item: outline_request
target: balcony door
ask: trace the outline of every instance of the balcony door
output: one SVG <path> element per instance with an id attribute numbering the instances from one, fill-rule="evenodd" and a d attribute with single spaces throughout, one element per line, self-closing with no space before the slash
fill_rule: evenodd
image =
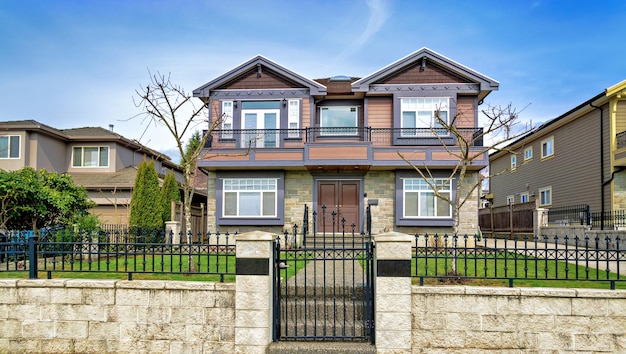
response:
<path id="1" fill-rule="evenodd" d="M 242 125 L 244 129 L 241 144 L 243 148 L 252 147 L 257 147 L 266 148 L 277 147 L 278 139 L 278 124 L 279 110 L 244 110 L 242 113 Z"/>
<path id="2" fill-rule="evenodd" d="M 317 211 L 320 225 L 325 222 L 328 232 L 332 226 L 332 212 L 337 212 L 335 227 L 335 231 L 341 231 L 341 220 L 345 217 L 345 232 L 352 232 L 351 226 L 354 222 L 355 228 L 355 232 L 360 232 L 360 202 L 360 183 L 356 180 L 322 180 L 318 182 L 318 202 Z M 321 208 L 326 205 L 325 216 L 325 220 L 320 220 L 323 216 Z"/>

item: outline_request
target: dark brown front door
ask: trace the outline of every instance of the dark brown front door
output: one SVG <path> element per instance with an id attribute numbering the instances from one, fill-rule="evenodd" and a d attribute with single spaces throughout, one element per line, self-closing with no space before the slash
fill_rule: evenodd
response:
<path id="1" fill-rule="evenodd" d="M 359 215 L 360 215 L 359 200 L 359 181 L 318 181 L 318 217 L 321 223 L 325 222 L 328 229 L 332 228 L 332 212 L 335 211 L 337 213 L 336 222 L 337 231 L 341 231 L 341 221 L 345 217 L 345 232 L 351 232 L 353 222 L 355 226 L 355 232 L 360 232 Z M 320 219 L 323 217 L 322 210 L 322 205 L 326 205 L 325 216 L 325 220 Z"/>

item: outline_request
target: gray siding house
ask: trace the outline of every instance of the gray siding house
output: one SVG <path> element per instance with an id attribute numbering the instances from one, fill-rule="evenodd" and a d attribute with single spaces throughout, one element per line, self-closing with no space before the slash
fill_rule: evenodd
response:
<path id="1" fill-rule="evenodd" d="M 622 81 L 591 98 L 558 117 L 543 124 L 511 144 L 508 151 L 500 151 L 489 155 L 490 174 L 501 173 L 490 179 L 490 192 L 494 206 L 534 201 L 542 208 L 564 207 L 576 204 L 588 204 L 592 211 L 607 212 L 626 209 L 626 81 Z"/>
<path id="2" fill-rule="evenodd" d="M 70 129 L 57 129 L 33 120 L 0 122 L 0 170 L 17 170 L 27 166 L 34 168 L 71 175 L 75 183 L 86 187 L 89 197 L 98 205 L 92 212 L 99 215 L 101 222 L 105 224 L 128 224 L 130 203 L 138 164 L 145 159 L 154 160 L 157 172 L 161 178 L 169 171 L 173 171 L 180 181 L 182 175 L 181 168 L 171 161 L 169 157 L 146 147 L 134 140 L 128 139 L 110 130 L 98 127 L 89 127 Z"/>
<path id="3" fill-rule="evenodd" d="M 478 104 L 500 86 L 497 81 L 427 48 L 422 48 L 364 77 L 335 76 L 318 79 L 309 79 L 262 56 L 257 56 L 192 91 L 195 96 L 211 104 L 211 120 L 221 119 L 219 129 L 212 132 L 198 167 L 209 172 L 207 208 L 209 225 L 230 232 L 262 229 L 274 232 L 289 231 L 294 224 L 302 225 L 306 206 L 320 217 L 325 209 L 328 226 L 333 211 L 338 225 L 344 220 L 348 233 L 353 224 L 357 233 L 365 230 L 366 206 L 372 205 L 372 229 L 374 233 L 393 230 L 414 233 L 449 231 L 452 225 L 451 206 L 437 197 L 417 172 L 400 157 L 399 152 L 418 166 L 427 165 L 434 171 L 434 180 L 447 178 L 458 162 L 447 149 L 459 149 L 454 137 L 441 130 L 442 141 L 434 135 L 436 111 L 447 118 L 455 117 L 456 128 L 471 137 L 482 132 L 478 125 Z M 478 191 L 474 202 L 466 204 L 461 213 L 460 232 L 474 233 L 477 225 Z M 488 164 L 486 154 L 469 167 L 473 175 Z M 447 187 L 454 199 L 456 179 Z M 483 148 L 474 145 L 475 152 Z"/>

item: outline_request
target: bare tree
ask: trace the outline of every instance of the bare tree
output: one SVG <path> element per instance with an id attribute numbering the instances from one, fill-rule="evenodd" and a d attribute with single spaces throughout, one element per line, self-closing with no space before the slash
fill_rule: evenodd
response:
<path id="1" fill-rule="evenodd" d="M 416 170 L 434 192 L 435 197 L 439 198 L 452 205 L 453 235 L 458 234 L 460 222 L 460 211 L 467 202 L 476 198 L 476 189 L 480 190 L 482 184 L 485 179 L 502 173 L 505 171 L 495 171 L 485 174 L 470 172 L 474 161 L 483 159 L 486 154 L 497 151 L 511 151 L 507 148 L 507 144 L 527 133 L 532 127 L 519 128 L 519 112 L 510 103 L 506 106 L 493 106 L 489 105 L 481 111 L 486 119 L 486 125 L 481 131 L 477 130 L 472 134 L 467 134 L 465 129 L 457 127 L 457 120 L 464 112 L 457 112 L 450 121 L 440 118 L 439 110 L 435 112 L 436 127 L 431 127 L 431 133 L 436 137 L 447 152 L 456 159 L 457 163 L 441 184 L 436 182 L 431 169 L 426 163 L 419 166 L 408 160 L 405 156 L 398 152 L 399 156 L 412 167 Z M 456 179 L 455 198 L 449 193 L 442 193 L 442 187 L 449 188 Z M 455 141 L 451 145 L 450 141 Z M 454 139 L 450 140 L 451 135 Z"/>
<path id="2" fill-rule="evenodd" d="M 169 76 L 158 74 L 154 75 L 150 74 L 150 82 L 146 87 L 136 90 L 137 99 L 134 104 L 144 111 L 137 116 L 143 116 L 148 123 L 167 129 L 175 140 L 176 146 L 181 157 L 181 165 L 183 169 L 183 203 L 187 245 L 191 245 L 191 208 L 194 191 L 194 181 L 200 155 L 213 130 L 218 129 L 222 120 L 221 116 L 209 121 L 210 101 L 193 100 L 193 96 L 189 94 L 182 88 L 172 83 Z M 198 126 L 208 124 L 208 130 L 202 137 L 195 151 L 185 152 L 185 136 L 192 133 Z M 195 266 L 191 254 L 189 260 L 189 268 L 191 272 L 195 272 Z"/>

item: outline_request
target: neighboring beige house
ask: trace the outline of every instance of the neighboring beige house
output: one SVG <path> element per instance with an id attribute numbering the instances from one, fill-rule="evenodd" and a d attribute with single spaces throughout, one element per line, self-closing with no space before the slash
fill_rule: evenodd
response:
<path id="1" fill-rule="evenodd" d="M 168 171 L 173 171 L 179 181 L 182 180 L 181 168 L 168 157 L 141 144 L 134 140 L 128 139 L 112 131 L 112 125 L 109 130 L 98 127 L 89 127 L 70 129 L 57 129 L 33 120 L 0 122 L 0 170 L 16 170 L 27 166 L 54 172 L 70 174 L 76 184 L 84 186 L 87 190 L 89 196 L 98 206 L 90 211 L 100 216 L 102 224 L 127 224 L 130 216 L 130 202 L 138 164 L 145 159 L 155 160 L 155 167 L 159 177 L 163 178 Z"/>
<path id="2" fill-rule="evenodd" d="M 491 174 L 503 172 L 490 179 L 490 190 L 494 206 L 533 201 L 537 200 L 539 206 L 543 208 L 565 207 L 576 204 L 588 204 L 592 212 L 612 212 L 626 209 L 626 80 L 603 91 L 558 117 L 543 124 L 526 135 L 510 144 L 509 149 L 514 152 L 502 151 L 491 154 L 489 158 Z"/>
<path id="3" fill-rule="evenodd" d="M 365 231 L 367 205 L 372 205 L 373 233 L 391 230 L 406 232 L 448 232 L 453 224 L 450 205 L 435 197 L 428 185 L 397 153 L 401 153 L 417 165 L 428 164 L 438 182 L 449 176 L 458 162 L 446 149 L 458 149 L 455 138 L 444 130 L 438 131 L 446 146 L 432 132 L 436 127 L 435 111 L 448 119 L 456 117 L 456 128 L 469 137 L 480 135 L 482 131 L 478 124 L 478 107 L 488 94 L 500 86 L 497 81 L 427 48 L 423 48 L 364 77 L 335 76 L 321 79 L 308 79 L 262 56 L 257 56 L 210 81 L 193 91 L 194 96 L 211 103 L 211 120 L 224 117 L 218 130 L 213 131 L 198 167 L 209 171 L 208 190 L 208 224 L 224 231 L 267 230 L 274 232 L 289 230 L 295 224 L 302 225 L 306 205 L 321 216 L 322 206 L 326 206 L 327 219 L 335 211 L 338 223 L 344 218 L 348 227 L 354 223 L 357 232 Z M 466 203 L 461 212 L 460 232 L 476 232 L 479 197 L 477 190 L 475 201 Z M 475 178 L 488 161 L 486 155 L 469 166 L 470 178 Z M 454 199 L 456 179 L 447 187 Z M 483 146 L 473 146 L 474 151 L 481 151 Z"/>

